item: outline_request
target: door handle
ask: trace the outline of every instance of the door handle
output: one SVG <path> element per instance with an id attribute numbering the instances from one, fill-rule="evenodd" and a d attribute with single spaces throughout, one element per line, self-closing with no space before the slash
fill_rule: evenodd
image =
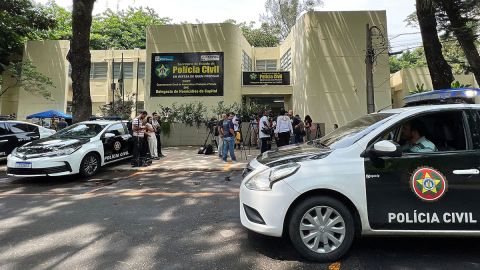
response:
<path id="1" fill-rule="evenodd" d="M 477 169 L 466 169 L 464 170 L 455 170 L 454 169 L 453 174 L 460 175 L 475 175 L 480 174 L 480 171 Z"/>
<path id="2" fill-rule="evenodd" d="M 8 142 L 8 140 L 0 140 L 0 143 Z"/>

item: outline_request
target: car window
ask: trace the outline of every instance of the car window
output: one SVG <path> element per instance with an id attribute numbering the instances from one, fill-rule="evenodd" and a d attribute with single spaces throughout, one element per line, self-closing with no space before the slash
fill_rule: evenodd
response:
<path id="1" fill-rule="evenodd" d="M 124 126 L 120 123 L 116 124 L 114 124 L 110 127 L 108 128 L 106 132 L 108 133 L 112 133 L 116 136 L 126 135 L 124 134 L 126 134 Z"/>
<path id="2" fill-rule="evenodd" d="M 317 144 L 325 147 L 329 147 L 333 149 L 341 148 L 350 146 L 357 141 L 380 126 L 392 116 L 395 115 L 390 113 L 376 113 L 372 114 L 366 115 L 350 122 L 327 134 L 323 137 L 319 139 L 312 141 L 312 144 L 317 145 Z"/>
<path id="3" fill-rule="evenodd" d="M 480 111 L 478 110 L 472 110 L 468 115 L 467 113 L 467 117 L 470 127 L 470 132 L 472 140 L 472 147 L 477 150 L 480 149 Z"/>
<path id="4" fill-rule="evenodd" d="M 467 140 L 462 111 L 448 111 L 446 112 L 439 112 L 420 115 L 401 122 L 383 133 L 374 142 L 382 140 L 391 140 L 399 144 L 402 148 L 402 152 L 407 153 L 420 153 L 437 152 L 467 150 Z"/>
<path id="5" fill-rule="evenodd" d="M 34 132 L 35 130 L 35 126 L 24 123 L 10 123 L 10 130 L 14 133 L 21 133 Z"/>
<path id="6" fill-rule="evenodd" d="M 2 135 L 6 135 L 10 133 L 5 124 L 6 123 L 0 123 L 0 136 Z"/>
<path id="7" fill-rule="evenodd" d="M 105 129 L 106 125 L 96 124 L 92 124 L 78 123 L 61 130 L 52 136 L 54 138 L 91 138 L 96 136 L 102 132 Z"/>

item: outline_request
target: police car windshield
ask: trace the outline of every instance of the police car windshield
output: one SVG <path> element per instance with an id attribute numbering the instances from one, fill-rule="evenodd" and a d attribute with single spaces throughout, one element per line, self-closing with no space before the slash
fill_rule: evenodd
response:
<path id="1" fill-rule="evenodd" d="M 91 138 L 96 136 L 102 132 L 102 131 L 106 126 L 107 125 L 95 124 L 91 124 L 79 123 L 71 126 L 67 128 L 61 130 L 55 134 L 53 136 L 57 138 Z"/>
<path id="2" fill-rule="evenodd" d="M 314 145 L 319 145 L 324 147 L 328 147 L 334 149 L 347 147 L 351 145 L 360 139 L 364 136 L 378 127 L 388 120 L 388 118 L 395 114 L 389 113 L 375 113 L 373 114 L 369 114 L 357 119 L 350 122 L 329 133 L 323 137 L 314 141 Z"/>

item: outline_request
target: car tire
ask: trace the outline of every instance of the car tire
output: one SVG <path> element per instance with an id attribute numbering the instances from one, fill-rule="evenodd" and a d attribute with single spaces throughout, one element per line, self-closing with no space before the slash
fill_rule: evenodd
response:
<path id="1" fill-rule="evenodd" d="M 346 206 L 338 200 L 331 197 L 323 196 L 316 196 L 308 198 L 297 205 L 290 216 L 288 231 L 291 242 L 300 254 L 309 260 L 321 262 L 332 262 L 338 260 L 347 253 L 353 243 L 355 232 L 354 220 L 352 214 Z"/>
<path id="2" fill-rule="evenodd" d="M 101 165 L 101 163 L 99 155 L 95 153 L 88 153 L 82 160 L 80 168 L 80 175 L 83 177 L 90 177 L 97 173 Z"/>

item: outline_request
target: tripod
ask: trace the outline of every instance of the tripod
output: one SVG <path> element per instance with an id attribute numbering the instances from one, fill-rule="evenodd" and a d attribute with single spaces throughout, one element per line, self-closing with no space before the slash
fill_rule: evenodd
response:
<path id="1" fill-rule="evenodd" d="M 203 146 L 198 152 L 198 154 L 205 154 L 207 144 L 208 140 L 210 137 L 210 135 L 212 135 L 212 139 L 218 150 L 218 145 L 214 137 L 213 127 L 210 127 L 209 125 L 208 129 L 209 131 L 207 135 Z"/>
<path id="2" fill-rule="evenodd" d="M 254 133 L 255 131 L 255 124 L 254 120 L 250 120 L 246 135 L 244 138 L 245 138 L 242 142 L 240 150 L 245 154 L 245 158 L 247 161 L 247 154 L 245 148 L 245 139 L 248 140 L 248 155 L 252 154 L 251 153 L 251 146 L 252 132 L 252 128 Z"/>
<path id="3" fill-rule="evenodd" d="M 152 164 L 152 162 L 151 158 L 146 156 L 146 154 L 144 142 L 145 138 L 143 137 L 134 136 L 134 156 L 132 160 L 132 165 L 138 167 L 148 166 Z"/>

